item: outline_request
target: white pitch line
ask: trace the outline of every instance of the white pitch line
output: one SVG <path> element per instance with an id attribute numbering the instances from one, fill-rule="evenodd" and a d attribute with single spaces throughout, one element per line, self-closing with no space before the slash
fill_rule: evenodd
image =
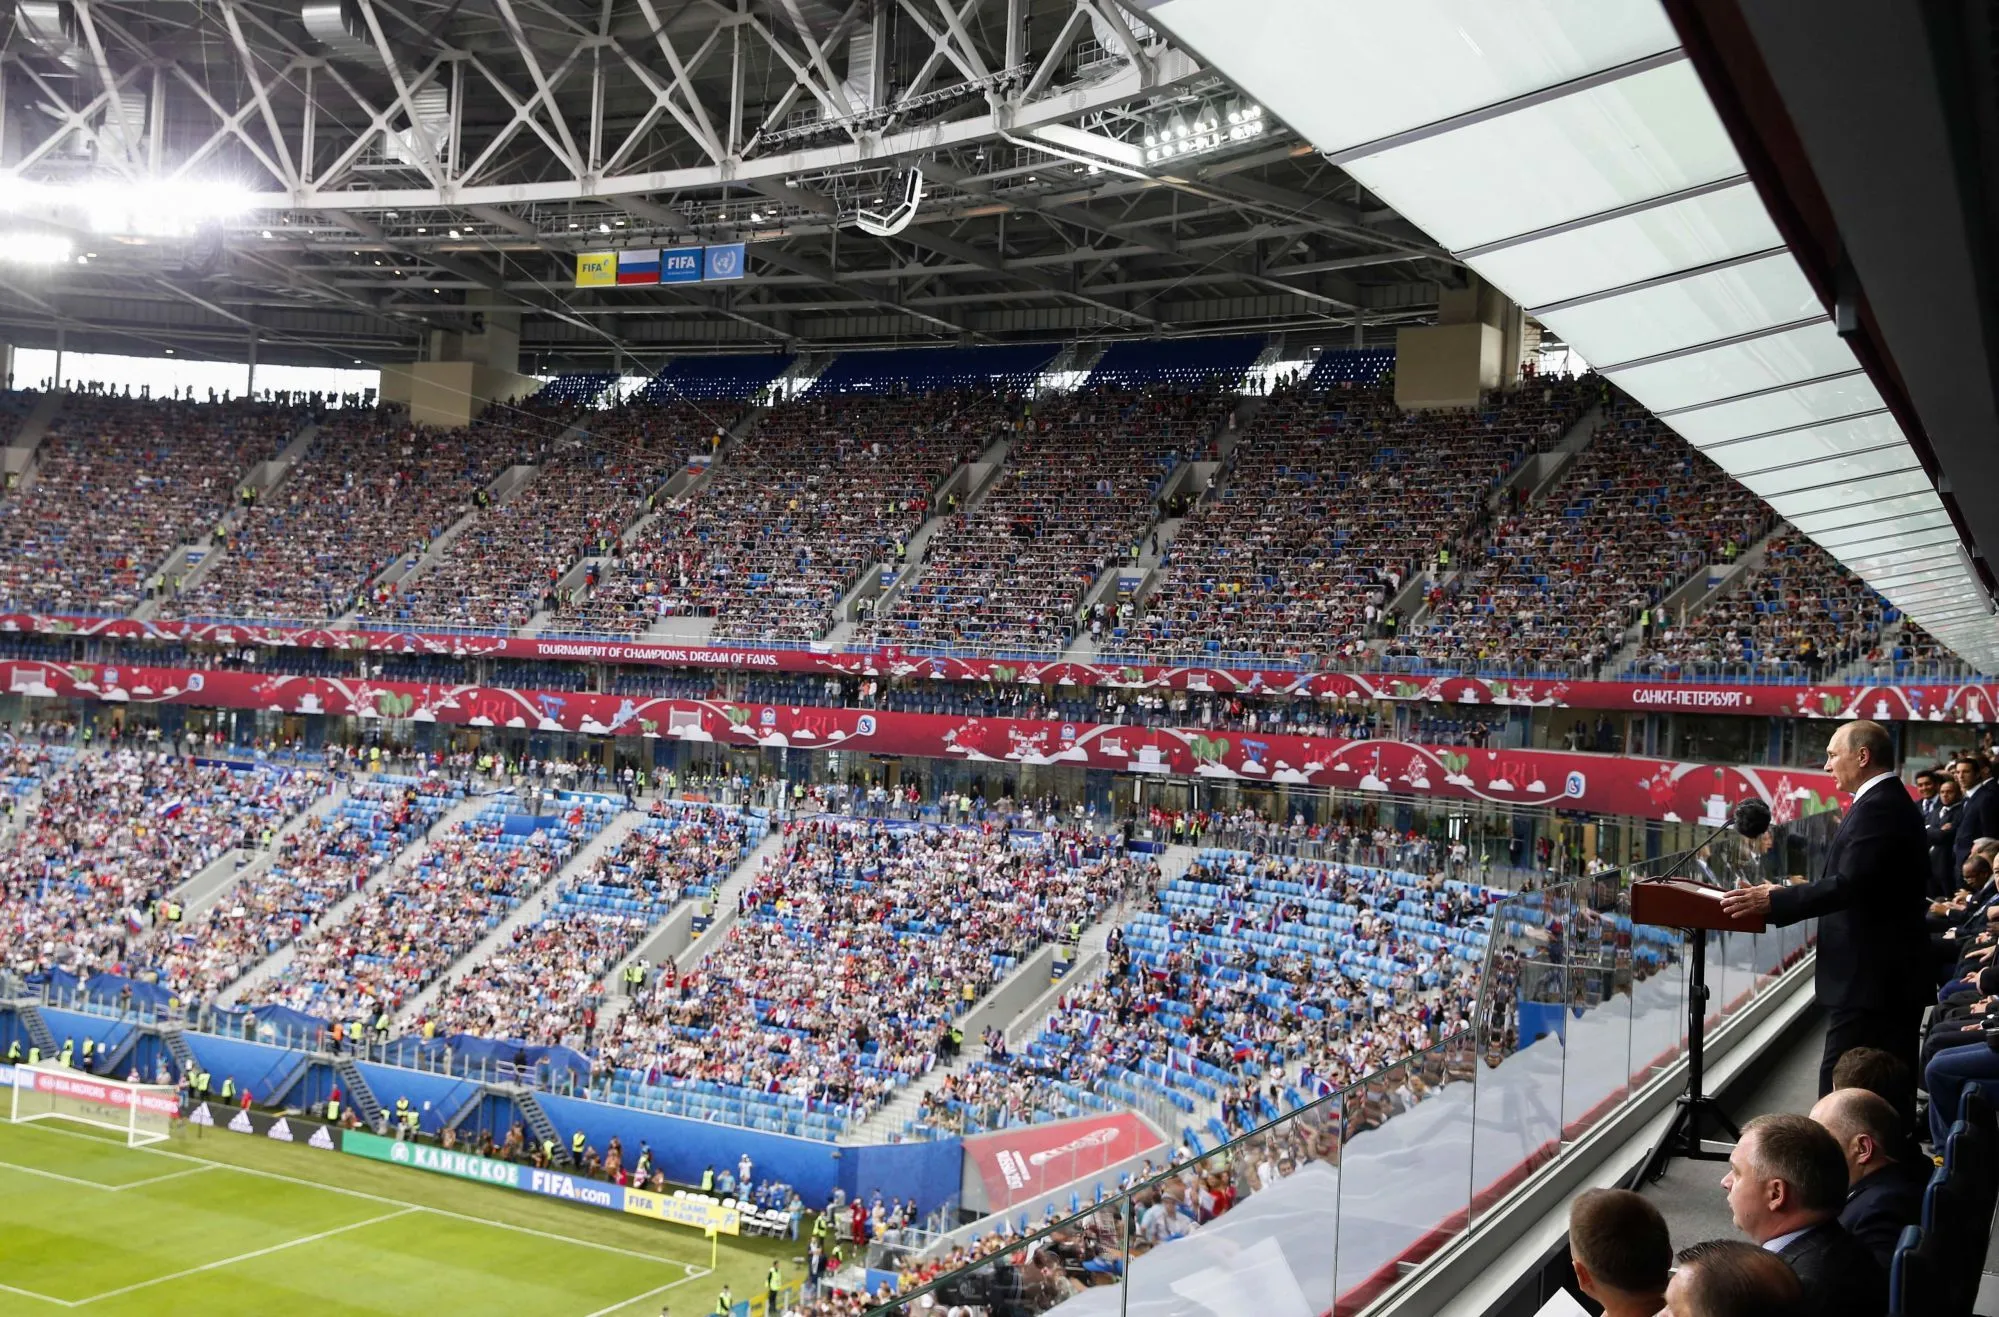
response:
<path id="1" fill-rule="evenodd" d="M 60 1299 L 0 1283 L 0 1292 L 12 1294 L 68 1308 L 76 1306 L 74 1302 Z"/>
<path id="2" fill-rule="evenodd" d="M 214 1163 L 122 1184 L 108 1184 L 0 1160 L 0 1168 L 112 1193 L 116 1193 L 199 1174 L 220 1168 L 219 1164 Z"/>
<path id="3" fill-rule="evenodd" d="M 70 1306 L 82 1306 L 283 1251 L 303 1245 L 317 1242 L 355 1230 L 382 1223 L 422 1210 L 414 1206 L 401 1210 L 309 1235 L 239 1255 L 214 1261 L 166 1275 L 152 1278 L 75 1301 Z"/>
<path id="4" fill-rule="evenodd" d="M 694 1264 L 688 1264 L 688 1273 L 681 1278 L 587 1315 L 587 1317 L 605 1317 L 689 1282 L 713 1274 L 708 1268 L 694 1269 Z M 664 1265 L 672 1265 L 663 1261 Z"/>
<path id="5" fill-rule="evenodd" d="M 398 1207 L 402 1207 L 483 1226 L 502 1229 L 564 1243 L 656 1263 L 673 1264 L 681 1260 L 515 1224 L 429 1206 L 410 1204 L 406 1201 L 293 1176 L 199 1157 L 149 1146 L 129 1150 L 159 1156 L 221 1171 L 244 1174 Z M 86 1133 L 37 1125 L 41 1131 L 103 1144 L 104 1140 Z"/>

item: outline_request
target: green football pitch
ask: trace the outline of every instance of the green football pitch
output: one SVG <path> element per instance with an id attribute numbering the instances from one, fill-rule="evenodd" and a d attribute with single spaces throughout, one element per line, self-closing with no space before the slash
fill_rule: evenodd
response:
<path id="1" fill-rule="evenodd" d="M 549 1314 L 553 1317 L 699 1317 L 712 1312 L 723 1283 L 738 1301 L 762 1296 L 767 1268 L 775 1257 L 787 1281 L 798 1279 L 800 1246 L 790 1241 L 728 1240 L 719 1246 L 688 1230 L 351 1158 L 222 1132 L 178 1129 L 170 1142 L 132 1150 L 116 1136 L 53 1120 L 21 1125 L 0 1123 L 0 1314 L 49 1316 L 73 1309 L 93 1314 L 287 1314 L 441 1317 L 461 1313 Z"/>

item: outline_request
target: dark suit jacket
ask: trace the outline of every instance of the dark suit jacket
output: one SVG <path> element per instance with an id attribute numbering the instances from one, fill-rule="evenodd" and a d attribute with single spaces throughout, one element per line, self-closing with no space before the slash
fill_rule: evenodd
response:
<path id="1" fill-rule="evenodd" d="M 1952 846 L 1953 862 L 1953 883 L 1969 855 L 1972 845 L 1981 837 L 1999 837 L 1999 785 L 1989 780 L 1963 801 Z"/>
<path id="2" fill-rule="evenodd" d="M 1826 1222 L 1808 1231 L 1782 1249 L 1779 1255 L 1789 1262 L 1801 1281 L 1805 1302 L 1802 1310 L 1814 1317 L 1879 1317 L 1888 1310 L 1887 1276 L 1866 1249 L 1836 1222 Z"/>
<path id="3" fill-rule="evenodd" d="M 1925 811 L 1926 835 L 1930 848 L 1932 895 L 1948 898 L 1957 888 L 1961 869 L 1954 871 L 1952 867 L 1956 837 L 1963 820 L 1964 802 L 1960 801 L 1946 806 L 1940 802 L 1931 802 L 1932 807 Z"/>
<path id="4" fill-rule="evenodd" d="M 1872 1255 L 1884 1274 L 1888 1272 L 1894 1249 L 1904 1227 L 1920 1223 L 1923 1194 L 1928 1178 L 1914 1165 L 1894 1161 L 1852 1186 L 1838 1222 Z"/>
<path id="5" fill-rule="evenodd" d="M 1829 1008 L 1872 1010 L 1921 1005 L 1935 996 L 1925 932 L 1927 847 L 1921 811 L 1898 780 L 1892 779 L 1869 789 L 1851 806 L 1828 850 L 1823 873 L 1812 883 L 1778 888 L 1771 896 L 1770 922 L 1783 926 L 1813 917 L 1820 919 L 1816 985 L 1818 1002 Z"/>

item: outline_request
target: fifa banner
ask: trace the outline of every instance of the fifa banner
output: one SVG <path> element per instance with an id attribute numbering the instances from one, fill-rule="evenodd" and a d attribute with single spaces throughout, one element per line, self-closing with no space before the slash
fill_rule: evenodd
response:
<path id="1" fill-rule="evenodd" d="M 626 1211 L 624 1187 L 554 1171 L 543 1170 L 416 1142 L 395 1140 L 351 1130 L 345 1131 L 340 1150 L 353 1155 L 484 1184 L 517 1190 L 611 1211 Z"/>
<path id="2" fill-rule="evenodd" d="M 129 1090 L 120 1086 L 103 1084 L 87 1077 L 36 1071 L 25 1072 L 32 1076 L 33 1091 L 53 1094 L 123 1114 L 135 1104 L 142 1111 L 171 1118 L 180 1115 L 180 1104 L 175 1094 L 163 1091 Z"/>
<path id="3" fill-rule="evenodd" d="M 712 1233 L 739 1235 L 741 1227 L 741 1214 L 738 1208 L 726 1207 L 712 1199 L 696 1196 L 680 1198 L 648 1191 L 626 1189 L 623 1209 L 626 1213 L 639 1215 Z"/>
<path id="4" fill-rule="evenodd" d="M 222 1102 L 208 1101 L 195 1103 L 186 1117 L 188 1126 L 217 1129 L 242 1135 L 266 1138 L 279 1143 L 294 1144 L 324 1151 L 340 1151 L 343 1133 L 338 1128 L 297 1116 L 269 1115 Z"/>
<path id="5" fill-rule="evenodd" d="M 743 280 L 746 275 L 746 247 L 741 243 L 665 249 L 647 248 L 577 254 L 575 288 L 626 287 Z"/>

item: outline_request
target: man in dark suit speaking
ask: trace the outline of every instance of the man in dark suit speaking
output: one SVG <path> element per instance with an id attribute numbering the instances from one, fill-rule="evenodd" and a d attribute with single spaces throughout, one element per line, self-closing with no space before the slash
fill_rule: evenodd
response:
<path id="1" fill-rule="evenodd" d="M 1829 1018 L 1820 1076 L 1820 1096 L 1832 1091 L 1832 1069 L 1847 1049 L 1863 1046 L 1879 1047 L 1904 1060 L 1912 1080 L 1917 1071 L 1918 1030 L 1922 1008 L 1936 993 L 1929 971 L 1925 926 L 1928 849 L 1922 813 L 1892 770 L 1892 740 L 1879 724 L 1859 720 L 1842 726 L 1829 741 L 1825 766 L 1840 790 L 1853 796 L 1816 881 L 1790 886 L 1767 884 L 1728 892 L 1721 904 L 1731 915 L 1756 914 L 1779 926 L 1818 917 L 1817 998 Z"/>

